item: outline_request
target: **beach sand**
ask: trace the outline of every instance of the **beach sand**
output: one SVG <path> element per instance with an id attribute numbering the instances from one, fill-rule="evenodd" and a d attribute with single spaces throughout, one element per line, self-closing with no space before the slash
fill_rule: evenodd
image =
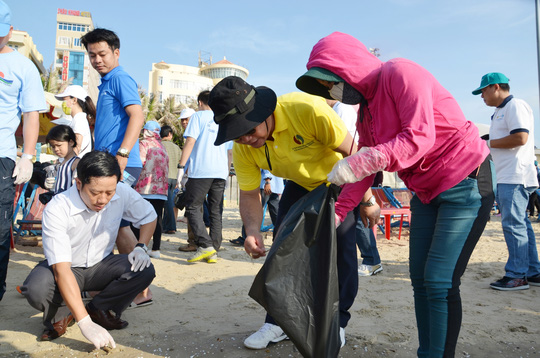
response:
<path id="1" fill-rule="evenodd" d="M 201 263 L 187 264 L 188 253 L 178 252 L 177 247 L 187 241 L 186 225 L 178 222 L 178 232 L 173 235 L 163 235 L 160 259 L 152 259 L 158 274 L 151 287 L 155 303 L 149 306 L 126 310 L 122 316 L 130 325 L 124 330 L 110 332 L 118 345 L 110 352 L 96 349 L 84 338 L 76 325 L 69 327 L 65 335 L 51 342 L 37 341 L 42 332 L 41 313 L 32 308 L 16 290 L 37 262 L 43 259 L 42 248 L 18 245 L 12 254 L 8 274 L 7 291 L 0 305 L 0 357 L 217 357 L 302 357 L 289 340 L 270 345 L 267 349 L 256 351 L 244 348 L 243 340 L 263 324 L 265 311 L 247 295 L 253 279 L 262 265 L 262 259 L 253 260 L 239 247 L 232 246 L 228 241 L 240 235 L 241 222 L 237 206 L 229 206 L 224 211 L 223 245 L 216 264 Z M 507 253 L 499 217 L 492 216 L 462 279 L 463 323 L 455 357 L 540 357 L 540 287 L 532 287 L 528 290 L 512 292 L 495 291 L 489 288 L 489 283 L 503 276 Z M 347 345 L 340 351 L 340 357 L 416 357 L 417 337 L 411 285 L 408 274 L 408 229 L 404 229 L 402 238 L 398 241 L 396 228 L 389 241 L 379 232 L 377 240 L 384 271 L 376 276 L 360 278 L 359 292 L 351 311 L 352 317 L 346 330 Z M 540 222 L 532 225 L 540 237 Z M 271 234 L 264 241 L 269 249 L 271 243 Z"/>

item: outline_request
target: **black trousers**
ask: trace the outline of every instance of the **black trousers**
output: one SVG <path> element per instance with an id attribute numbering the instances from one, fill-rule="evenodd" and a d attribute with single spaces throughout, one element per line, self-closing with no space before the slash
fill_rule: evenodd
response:
<path id="1" fill-rule="evenodd" d="M 337 258 L 339 289 L 339 297 L 340 327 L 346 327 L 351 316 L 349 310 L 353 303 L 358 291 L 358 271 L 357 254 L 355 237 L 356 223 L 358 218 L 354 211 L 349 212 L 343 223 L 337 229 Z M 305 195 L 310 192 L 297 184 L 289 180 L 286 185 L 279 203 L 278 216 L 274 226 L 274 233 L 276 233 L 282 221 L 292 206 Z M 269 323 L 276 324 L 273 318 L 268 313 L 265 322 Z"/>
<path id="2" fill-rule="evenodd" d="M 213 247 L 217 250 L 220 248 L 222 241 L 222 220 L 223 198 L 226 182 L 224 179 L 202 178 L 189 178 L 186 184 L 186 205 L 185 214 L 191 227 L 197 245 L 204 248 Z M 203 202 L 207 199 L 210 222 L 210 234 L 207 230 L 203 218 Z"/>
<path id="3" fill-rule="evenodd" d="M 72 271 L 77 281 L 80 291 L 102 291 L 92 299 L 92 303 L 95 308 L 102 310 L 113 310 L 118 317 L 131 303 L 137 295 L 150 285 L 155 276 L 155 270 L 153 264 L 141 271 L 135 272 L 131 271 L 131 265 L 128 260 L 127 255 L 123 254 L 115 255 L 111 254 L 97 264 L 89 268 L 73 267 Z M 21 291 L 28 301 L 30 305 L 43 313 L 43 323 L 47 328 L 52 329 L 52 324 L 66 317 L 69 313 L 69 309 L 65 304 L 55 280 L 53 270 L 48 264 L 47 260 L 43 260 L 33 269 L 21 287 Z"/>
<path id="4" fill-rule="evenodd" d="M 167 201 L 160 199 L 145 199 L 152 205 L 157 215 L 157 220 L 155 229 L 153 235 L 153 241 L 151 250 L 156 251 L 160 250 L 160 246 L 162 234 L 163 212 L 164 206 Z M 140 237 L 140 230 L 131 225 L 131 228 L 135 235 L 138 240 Z"/>

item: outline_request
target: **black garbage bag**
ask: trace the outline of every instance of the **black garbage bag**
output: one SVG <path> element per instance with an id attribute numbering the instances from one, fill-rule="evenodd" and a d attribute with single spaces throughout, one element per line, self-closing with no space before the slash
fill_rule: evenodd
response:
<path id="1" fill-rule="evenodd" d="M 336 253 L 337 249 L 334 206 L 340 187 L 333 185 L 327 186 L 323 184 L 305 196 L 291 207 L 280 227 L 263 266 L 257 275 L 250 290 L 249 295 L 266 309 L 289 337 L 304 357 L 337 357 L 340 348 L 339 329 L 339 295 Z"/>
<path id="2" fill-rule="evenodd" d="M 174 199 L 174 206 L 180 210 L 184 210 L 185 206 L 186 196 L 185 191 L 181 190 L 176 195 Z"/>

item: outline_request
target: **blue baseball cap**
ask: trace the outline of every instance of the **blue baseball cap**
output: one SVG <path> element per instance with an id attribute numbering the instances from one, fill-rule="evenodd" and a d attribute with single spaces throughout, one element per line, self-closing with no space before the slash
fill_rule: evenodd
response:
<path id="1" fill-rule="evenodd" d="M 503 74 L 501 73 L 494 72 L 486 74 L 482 77 L 480 87 L 479 87 L 473 91 L 472 92 L 473 95 L 477 95 L 481 93 L 484 88 L 494 84 L 501 84 L 501 83 L 505 84 L 509 83 L 509 79 Z"/>
<path id="2" fill-rule="evenodd" d="M 151 131 L 155 133 L 160 134 L 161 127 L 157 121 L 147 121 L 143 128 L 144 129 Z"/>
<path id="3" fill-rule="evenodd" d="M 11 12 L 9 7 L 4 1 L 0 0 L 0 37 L 4 37 L 9 33 L 11 26 Z"/>

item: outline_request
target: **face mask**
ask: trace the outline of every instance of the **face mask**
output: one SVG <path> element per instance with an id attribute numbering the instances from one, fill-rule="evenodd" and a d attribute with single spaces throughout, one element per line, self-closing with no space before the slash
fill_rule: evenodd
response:
<path id="1" fill-rule="evenodd" d="M 67 115 L 71 115 L 71 108 L 67 106 L 65 102 L 62 102 L 62 108 L 63 112 Z"/>
<path id="2" fill-rule="evenodd" d="M 334 99 L 340 102 L 342 102 L 343 96 L 343 92 L 344 90 L 343 85 L 344 87 L 344 82 L 338 82 L 340 83 L 335 83 L 329 91 L 330 96 Z"/>
<path id="3" fill-rule="evenodd" d="M 331 97 L 345 104 L 353 105 L 358 104 L 362 102 L 364 98 L 363 98 L 362 94 L 349 84 L 345 82 L 340 82 L 333 85 L 332 89 L 328 90 Z"/>

